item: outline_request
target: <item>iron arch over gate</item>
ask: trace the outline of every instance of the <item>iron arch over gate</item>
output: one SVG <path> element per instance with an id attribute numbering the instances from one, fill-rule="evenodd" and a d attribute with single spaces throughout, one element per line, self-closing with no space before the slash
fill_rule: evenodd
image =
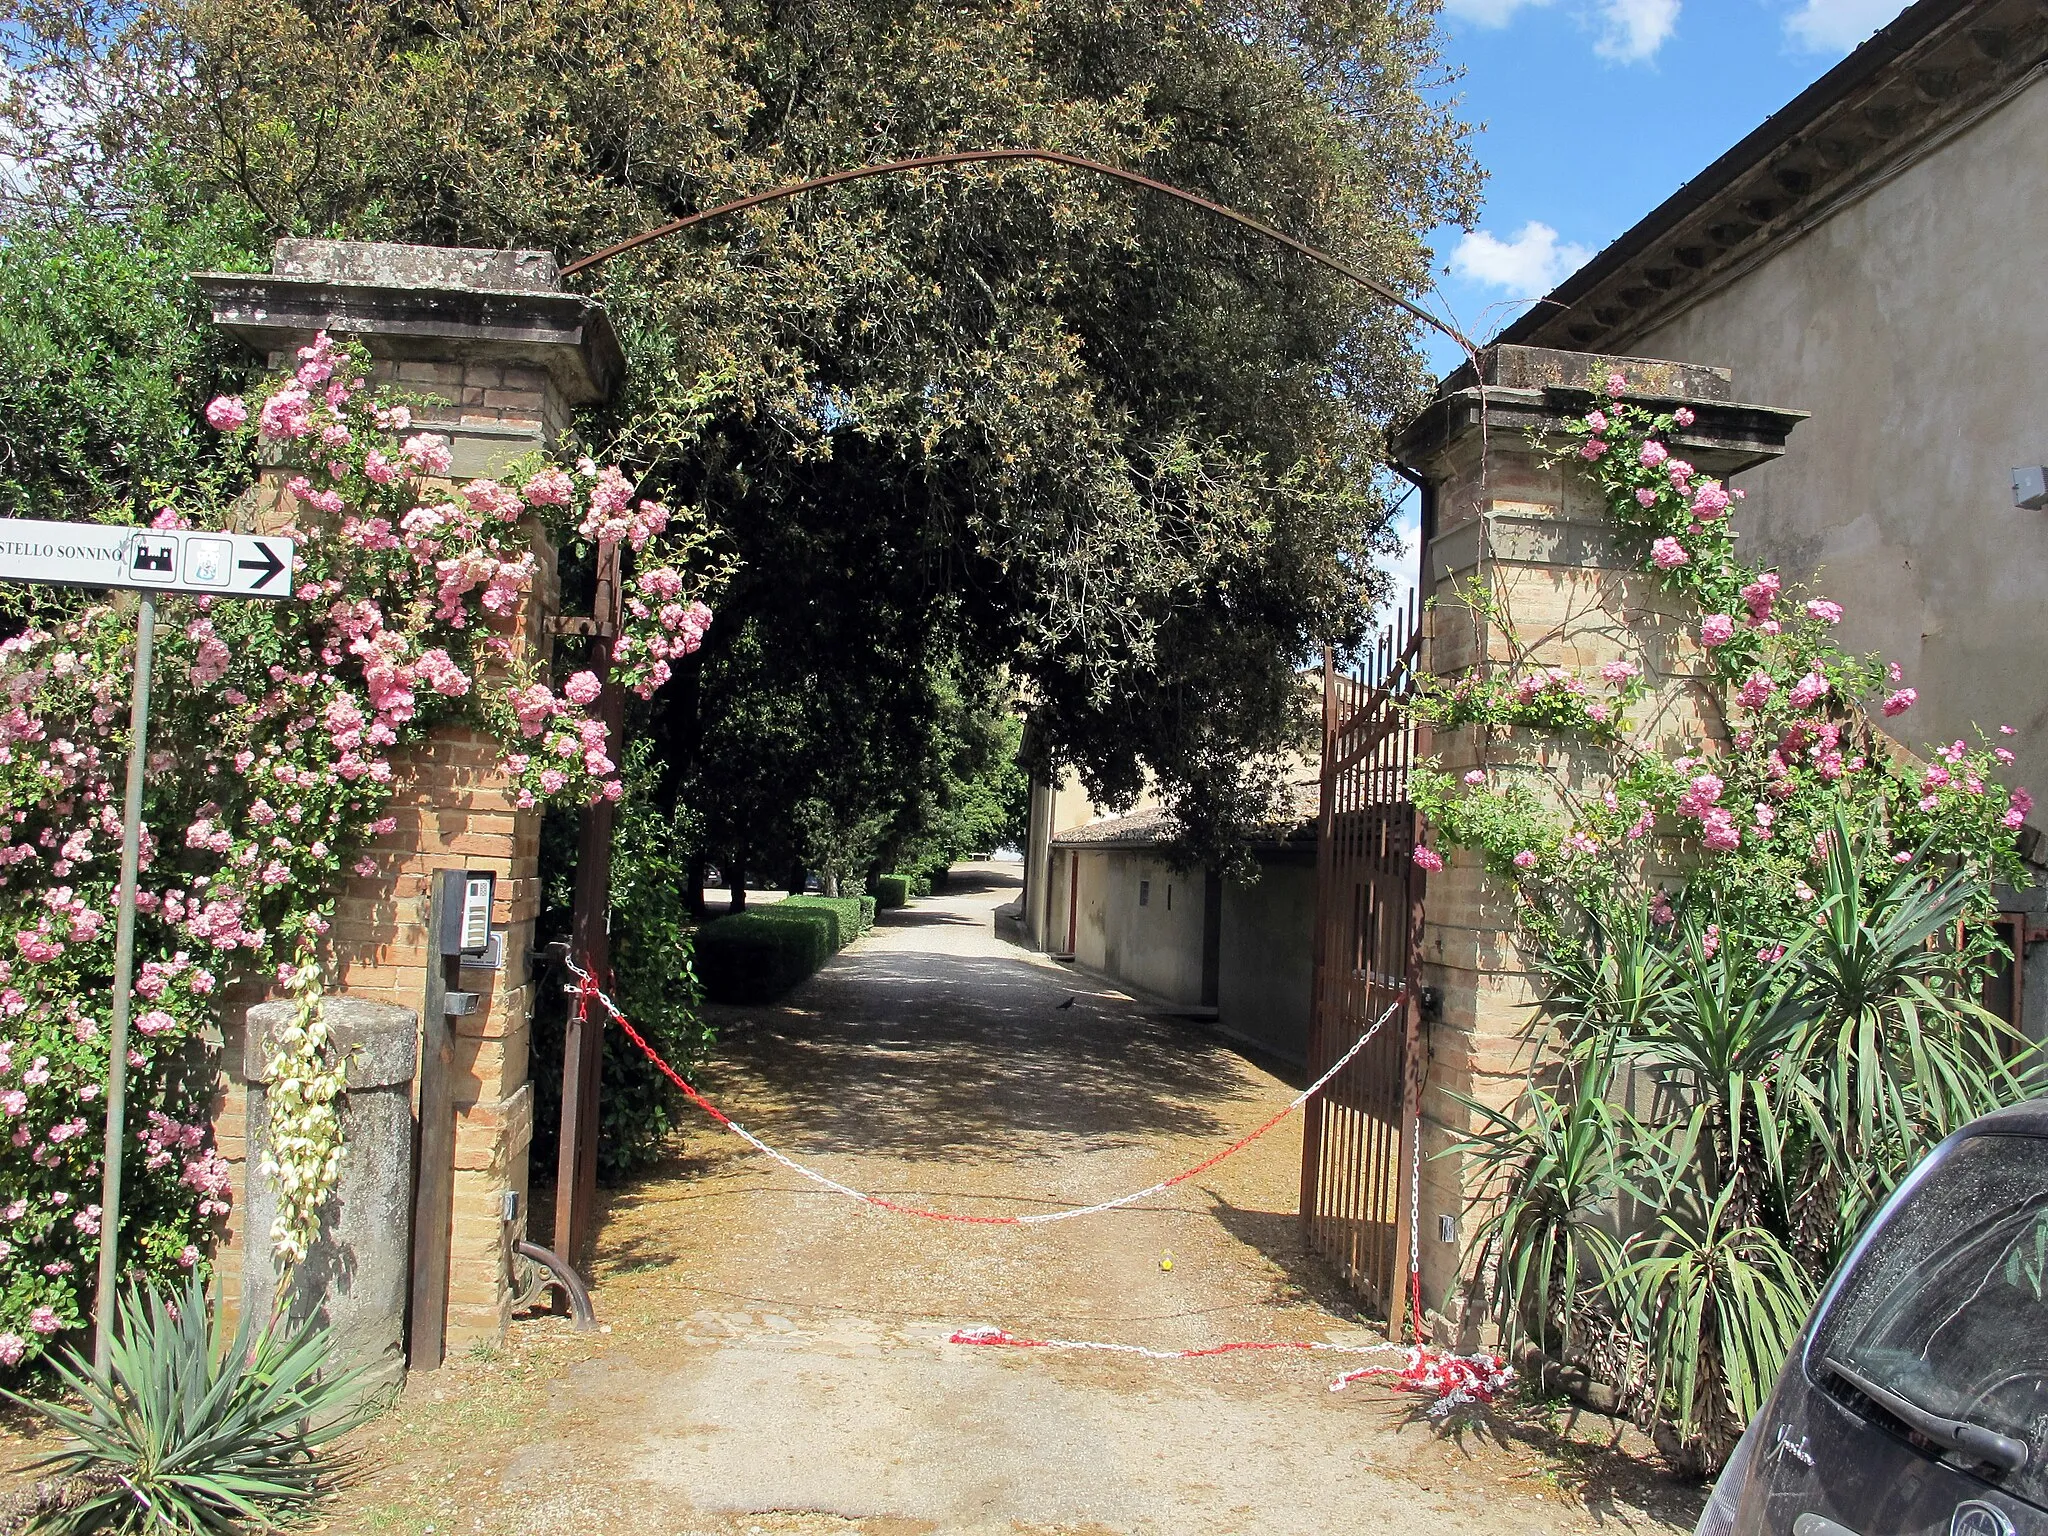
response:
<path id="1" fill-rule="evenodd" d="M 1415 1157 L 1410 1140 L 1420 1093 L 1420 1003 L 1418 983 L 1424 876 L 1411 857 L 1419 826 L 1408 792 L 1408 770 L 1417 753 L 1417 730 L 1396 706 L 1411 690 L 1423 639 L 1419 594 L 1351 671 L 1340 671 L 1326 646 L 1314 986 L 1309 1053 L 1313 1076 L 1327 1071 L 1378 1016 L 1405 997 L 1398 1030 L 1383 1030 L 1307 1109 L 1299 1208 L 1311 1246 L 1334 1261 L 1345 1278 L 1392 1317 L 1413 1237 L 1402 1174 Z M 1458 329 L 1355 265 L 1212 199 L 1120 167 L 1060 151 L 1022 147 L 952 151 L 857 167 L 760 191 L 672 220 L 566 263 L 559 271 L 567 279 L 644 245 L 757 207 L 864 179 L 916 171 L 1034 162 L 1095 175 L 1193 206 L 1286 248 L 1396 306 L 1457 344 L 1476 367 L 1477 346 Z M 558 1212 L 558 1248 L 581 1251 L 570 1235 L 588 1231 L 594 1195 L 594 1169 L 598 1113 L 596 1089 L 601 1036 L 595 1025 L 573 1019 L 566 1044 L 561 1183 L 572 1192 Z M 602 929 L 597 907 L 608 878 L 608 839 L 592 838 L 584 855 L 591 901 L 578 886 L 579 933 Z M 598 974 L 609 971 L 595 942 L 578 955 Z M 608 650 L 593 657 L 601 676 L 608 672 Z"/>
<path id="2" fill-rule="evenodd" d="M 1323 750 L 1318 833 L 1318 882 L 1309 1067 L 1319 1077 L 1390 1005 L 1405 1001 L 1396 1029 L 1383 1030 L 1306 1110 L 1299 1210 L 1308 1244 L 1333 1262 L 1347 1281 L 1387 1314 L 1394 1333 L 1414 1235 L 1409 1191 L 1421 1081 L 1420 967 L 1425 873 L 1413 860 L 1420 822 L 1409 796 L 1409 770 L 1422 746 L 1417 728 L 1400 706 L 1413 690 L 1425 634 L 1419 593 L 1351 669 L 1339 669 L 1334 654 L 1325 649 Z"/>

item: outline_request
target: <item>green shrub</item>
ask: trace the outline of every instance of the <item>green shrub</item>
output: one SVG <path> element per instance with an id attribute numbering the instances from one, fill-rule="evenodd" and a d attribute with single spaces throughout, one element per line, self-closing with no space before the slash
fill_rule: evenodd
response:
<path id="1" fill-rule="evenodd" d="M 876 902 L 879 910 L 889 910 L 905 906 L 911 895 L 911 877 L 899 874 L 884 874 L 876 880 Z"/>
<path id="2" fill-rule="evenodd" d="M 696 931 L 697 972 L 708 996 L 718 1002 L 744 1004 L 772 1001 L 816 971 L 836 949 L 837 915 L 812 908 L 800 908 L 777 915 L 777 905 L 719 917 Z"/>
<path id="3" fill-rule="evenodd" d="M 932 879 L 930 870 L 916 871 L 908 876 L 910 883 L 909 895 L 913 898 L 928 898 L 932 893 Z"/>
<path id="4" fill-rule="evenodd" d="M 711 1042 L 693 962 L 694 925 L 687 907 L 689 850 L 698 833 L 694 816 L 685 809 L 662 810 L 655 789 L 650 741 L 632 741 L 623 762 L 627 792 L 618 809 L 613 848 L 611 904 L 612 997 L 659 1053 L 686 1075 L 704 1059 Z M 687 1112 L 681 1096 L 619 1029 L 603 1029 L 598 1170 L 600 1181 L 614 1185 L 653 1163 Z M 556 984 L 538 990 L 531 1026 L 531 1076 L 535 1089 L 534 1167 L 553 1171 L 557 1164 L 563 1044 L 570 1000 Z M 579 831 L 575 812 L 550 812 L 543 823 L 542 868 L 546 903 L 540 940 L 569 937 Z"/>
<path id="5" fill-rule="evenodd" d="M 355 1373 L 321 1379 L 330 1361 L 330 1334 L 325 1324 L 276 1320 L 259 1327 L 253 1314 L 245 1314 L 231 1340 L 209 1306 L 205 1281 L 195 1270 L 175 1299 L 145 1287 L 123 1294 L 107 1372 L 92 1369 L 75 1356 L 52 1357 L 52 1368 L 69 1402 L 45 1402 L 1 1394 L 48 1419 L 71 1442 L 27 1470 L 55 1473 L 57 1497 L 35 1515 L 35 1529 L 54 1532 L 163 1531 L 210 1533 L 272 1528 L 277 1517 L 308 1508 L 334 1470 L 325 1446 L 363 1420 Z"/>
<path id="6" fill-rule="evenodd" d="M 862 931 L 860 898 L 813 896 L 787 896 L 783 901 L 761 909 L 762 915 L 773 918 L 779 915 L 791 916 L 806 912 L 824 912 L 833 920 L 833 946 L 835 950 L 853 942 Z"/>
<path id="7" fill-rule="evenodd" d="M 877 898 L 865 895 L 858 898 L 859 904 L 859 925 L 862 933 L 868 932 L 874 927 L 877 910 Z"/>
<path id="8" fill-rule="evenodd" d="M 950 871 L 950 865 L 939 865 L 931 868 L 928 872 L 926 878 L 929 892 L 944 891 L 948 886 Z"/>

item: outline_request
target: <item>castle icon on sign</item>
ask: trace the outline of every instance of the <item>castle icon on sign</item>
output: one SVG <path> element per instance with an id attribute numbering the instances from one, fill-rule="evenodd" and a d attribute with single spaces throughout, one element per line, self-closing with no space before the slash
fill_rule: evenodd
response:
<path id="1" fill-rule="evenodd" d="M 144 581 L 161 581 L 167 584 L 175 579 L 177 559 L 177 540 L 139 535 L 133 540 L 131 558 L 131 578 Z"/>

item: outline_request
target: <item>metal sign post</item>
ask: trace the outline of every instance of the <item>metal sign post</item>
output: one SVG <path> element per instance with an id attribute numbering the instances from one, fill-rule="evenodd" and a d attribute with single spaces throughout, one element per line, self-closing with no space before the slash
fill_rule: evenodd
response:
<path id="1" fill-rule="evenodd" d="M 235 598 L 290 599 L 295 543 L 283 537 L 0 519 L 0 580 L 71 586 L 141 589 L 131 701 L 131 738 L 125 789 L 117 915 L 95 1318 L 94 1367 L 103 1374 L 109 1365 L 119 1268 L 118 1255 L 135 917 L 157 591 L 167 590 Z"/>

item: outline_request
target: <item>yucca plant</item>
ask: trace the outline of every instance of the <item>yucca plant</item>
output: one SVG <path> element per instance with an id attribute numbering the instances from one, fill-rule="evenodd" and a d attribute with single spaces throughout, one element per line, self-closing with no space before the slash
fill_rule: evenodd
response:
<path id="1" fill-rule="evenodd" d="M 1776 1233 L 1745 1217 L 1740 1185 L 1732 1182 L 1704 1201 L 1698 1182 L 1698 1148 L 1706 1130 L 1703 1105 L 1666 1144 L 1652 1197 L 1660 1208 L 1655 1226 L 1631 1238 L 1610 1292 L 1622 1305 L 1647 1357 L 1651 1400 L 1678 1437 L 1680 1463 L 1696 1473 L 1713 1469 L 1762 1404 L 1816 1296 L 1813 1281 Z"/>
<path id="2" fill-rule="evenodd" d="M 361 1420 L 356 1373 L 323 1378 L 331 1350 L 326 1326 L 275 1320 L 259 1325 L 247 1316 L 230 1339 L 208 1305 L 204 1284 L 195 1274 L 175 1299 L 148 1287 L 123 1294 L 108 1368 L 101 1372 L 74 1356 L 54 1358 L 52 1366 L 69 1401 L 42 1401 L 4 1395 L 43 1416 L 72 1441 L 31 1468 L 68 1483 L 69 1495 L 43 1515 L 37 1529 L 58 1532 L 226 1533 L 272 1528 L 278 1517 L 308 1505 L 336 1469 L 330 1443 Z"/>
<path id="3" fill-rule="evenodd" d="M 1475 1239 L 1476 1249 L 1493 1257 L 1491 1301 L 1505 1346 L 1511 1349 L 1527 1336 L 1541 1349 L 1570 1351 L 1585 1288 L 1605 1284 L 1619 1267 L 1620 1249 L 1611 1229 L 1622 1174 L 1616 1162 L 1626 1144 L 1616 1119 L 1625 1113 L 1608 1102 L 1609 1065 L 1603 1058 L 1588 1062 L 1562 1092 L 1533 1085 L 1505 1112 L 1453 1093 L 1473 1115 L 1476 1130 L 1448 1151 L 1473 1158 L 1497 1177 L 1484 1181 L 1494 1193 Z"/>
<path id="4" fill-rule="evenodd" d="M 1813 931 L 1798 960 L 1801 990 L 1812 1005 L 1812 1021 L 1796 1048 L 1791 1077 L 1810 1132 L 1812 1151 L 1799 1227 L 1830 1231 L 1836 1240 L 1813 1260 L 1825 1270 L 1901 1176 L 1948 1133 L 1981 1113 L 2040 1091 L 2040 1052 L 1970 998 L 1984 961 L 1968 930 L 1983 889 L 1981 871 L 1928 874 L 1925 847 L 1892 879 L 1871 878 L 1885 856 L 1877 827 L 1854 828 L 1839 810 L 1819 869 Z M 1824 1214 L 1810 1208 L 1822 1198 L 1833 1204 Z"/>

